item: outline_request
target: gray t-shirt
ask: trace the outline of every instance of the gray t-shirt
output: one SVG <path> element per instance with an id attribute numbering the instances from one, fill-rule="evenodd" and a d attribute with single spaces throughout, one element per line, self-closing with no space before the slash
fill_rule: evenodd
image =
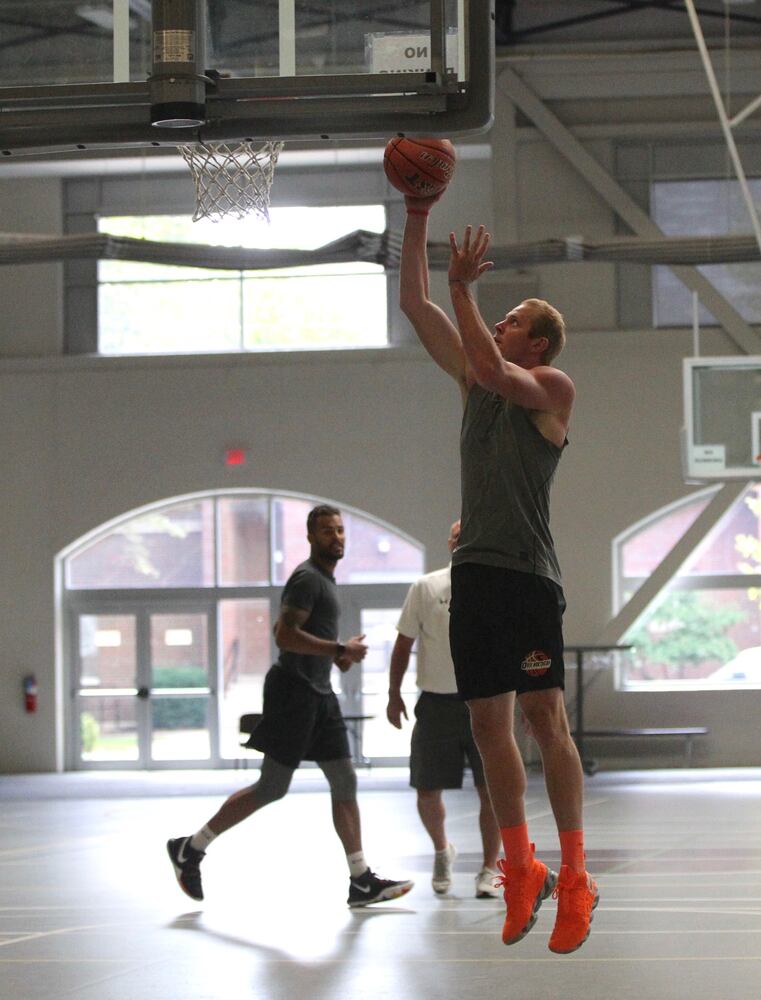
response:
<path id="1" fill-rule="evenodd" d="M 453 565 L 470 562 L 509 568 L 548 578 L 563 586 L 549 523 L 549 501 L 550 487 L 562 450 L 544 437 L 531 420 L 530 411 L 474 384 L 469 391 L 461 428 L 461 463 L 462 497 L 461 535 L 452 560 Z"/>
<path id="2" fill-rule="evenodd" d="M 287 606 L 308 612 L 309 616 L 301 627 L 306 632 L 318 638 L 337 642 L 340 610 L 335 577 L 310 559 L 297 566 L 287 581 L 281 597 L 281 606 Z M 333 660 L 332 656 L 320 656 L 281 651 L 276 665 L 308 684 L 318 693 L 331 693 L 330 677 Z"/>

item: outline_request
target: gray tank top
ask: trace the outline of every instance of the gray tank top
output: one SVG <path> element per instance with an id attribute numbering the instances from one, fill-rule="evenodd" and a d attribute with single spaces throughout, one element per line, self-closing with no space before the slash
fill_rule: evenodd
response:
<path id="1" fill-rule="evenodd" d="M 451 559 L 454 565 L 470 562 L 503 567 L 546 577 L 563 586 L 549 523 L 549 502 L 550 486 L 563 449 L 548 441 L 532 422 L 529 411 L 475 384 L 469 392 L 463 417 L 461 433 L 461 463 L 462 505 L 460 542 Z"/>

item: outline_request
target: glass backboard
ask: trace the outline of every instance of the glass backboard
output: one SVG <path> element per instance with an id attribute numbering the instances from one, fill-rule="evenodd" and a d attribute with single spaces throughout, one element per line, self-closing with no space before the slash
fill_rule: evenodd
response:
<path id="1" fill-rule="evenodd" d="M 761 357 L 757 356 L 686 358 L 683 363 L 685 428 L 684 433 L 684 465 L 686 478 L 694 480 L 724 480 L 734 478 L 761 478 Z"/>
<path id="2" fill-rule="evenodd" d="M 396 133 L 457 136 L 484 131 L 491 123 L 493 103 L 494 26 L 492 0 L 362 0 L 325 0 L 319 4 L 303 0 L 79 0 L 5 0 L 0 7 L 0 158 L 42 152 L 132 146 L 150 147 L 209 139 L 301 139 L 311 141 L 390 136 Z M 186 124 L 176 128 L 183 115 L 161 117 L 156 108 L 187 104 Z"/>

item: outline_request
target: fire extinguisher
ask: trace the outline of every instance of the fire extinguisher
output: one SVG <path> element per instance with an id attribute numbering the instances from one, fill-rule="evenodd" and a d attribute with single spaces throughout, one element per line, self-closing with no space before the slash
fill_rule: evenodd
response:
<path id="1" fill-rule="evenodd" d="M 36 678 L 34 674 L 29 674 L 24 677 L 23 681 L 25 708 L 27 713 L 36 713 L 38 705 L 38 686 Z"/>

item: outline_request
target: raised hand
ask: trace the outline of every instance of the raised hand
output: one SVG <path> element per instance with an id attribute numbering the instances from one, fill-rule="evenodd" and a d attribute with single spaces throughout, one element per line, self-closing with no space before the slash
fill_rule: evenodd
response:
<path id="1" fill-rule="evenodd" d="M 474 235 L 472 226 L 468 225 L 465 230 L 462 243 L 458 245 L 457 239 L 454 233 L 450 233 L 449 239 L 450 243 L 449 283 L 458 283 L 469 284 L 477 280 L 484 272 L 493 268 L 493 262 L 482 260 L 488 249 L 491 238 L 484 225 L 480 225 Z"/>

